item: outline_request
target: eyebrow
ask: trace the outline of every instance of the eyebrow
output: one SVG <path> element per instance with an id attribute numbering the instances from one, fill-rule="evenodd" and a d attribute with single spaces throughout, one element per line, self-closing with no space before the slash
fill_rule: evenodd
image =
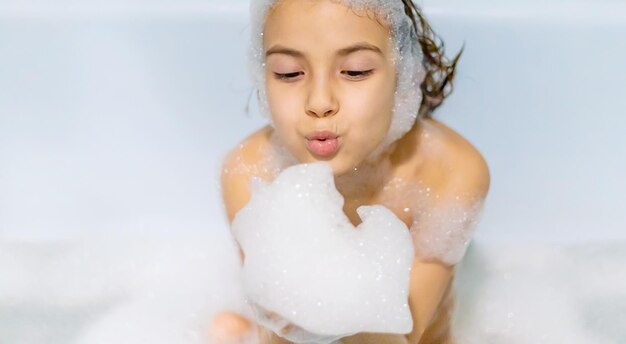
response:
<path id="1" fill-rule="evenodd" d="M 364 50 L 374 52 L 382 56 L 384 55 L 380 48 L 376 46 L 369 43 L 364 42 L 360 42 L 341 49 L 336 52 L 336 55 L 341 56 L 346 56 L 355 52 Z M 281 46 L 282 45 L 276 45 L 266 51 L 265 56 L 266 58 L 273 54 L 283 54 L 291 56 L 298 58 L 303 58 L 304 54 L 297 50 Z"/>

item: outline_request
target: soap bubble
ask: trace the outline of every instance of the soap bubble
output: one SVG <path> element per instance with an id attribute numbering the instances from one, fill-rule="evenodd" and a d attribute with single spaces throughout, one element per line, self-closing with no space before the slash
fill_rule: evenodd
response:
<path id="1" fill-rule="evenodd" d="M 410 272 L 414 255 L 413 246 L 407 226 L 388 209 L 382 205 L 362 206 L 356 210 L 363 222 L 355 227 L 343 211 L 344 199 L 335 187 L 331 166 L 323 162 L 293 166 L 286 169 L 270 184 L 256 183 L 249 203 L 233 219 L 232 230 L 245 254 L 243 270 L 243 287 L 248 301 L 255 311 L 261 324 L 288 339 L 301 342 L 329 343 L 338 338 L 360 332 L 395 333 L 409 333 L 412 329 L 412 320 L 408 303 L 408 292 Z M 290 324 L 297 329 L 281 335 L 281 330 Z M 279 319 L 265 316 L 266 312 L 274 312 L 280 315 Z"/>

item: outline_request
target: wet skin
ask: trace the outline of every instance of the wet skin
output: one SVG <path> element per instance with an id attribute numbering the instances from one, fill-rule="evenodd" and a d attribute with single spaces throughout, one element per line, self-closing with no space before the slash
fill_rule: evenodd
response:
<path id="1" fill-rule="evenodd" d="M 463 137 L 439 121 L 431 119 L 417 121 L 412 129 L 402 139 L 398 140 L 390 152 L 384 156 L 373 166 L 361 165 L 357 172 L 357 177 L 346 174 L 335 177 L 336 184 L 345 199 L 344 211 L 354 225 L 358 225 L 360 220 L 356 212 L 358 206 L 366 204 L 381 204 L 387 206 L 410 228 L 413 223 L 412 212 L 406 212 L 405 207 L 413 205 L 404 202 L 403 193 L 393 188 L 384 188 L 385 182 L 398 179 L 429 189 L 431 193 L 430 201 L 423 203 L 423 207 L 441 207 L 442 203 L 459 196 L 469 204 L 486 197 L 489 187 L 489 170 L 481 154 Z M 454 305 L 454 292 L 451 286 L 456 268 L 436 261 L 426 261 L 416 258 L 411 271 L 409 301 L 415 329 L 409 334 L 405 335 L 363 333 L 342 339 L 344 343 L 450 343 L 450 318 Z M 222 177 L 222 189 L 228 217 L 231 222 L 238 210 L 246 204 L 251 193 L 246 186 L 253 174 L 270 182 L 276 175 L 272 173 L 264 173 L 261 164 L 265 161 L 274 130 L 267 126 L 247 137 L 240 146 L 231 152 L 225 161 Z M 262 343 L 290 343 L 260 326 L 258 328 Z M 234 319 L 238 322 L 246 322 L 245 318 L 226 312 L 217 316 L 214 320 Z M 245 330 L 231 331 L 233 336 L 244 334 Z M 353 187 L 356 179 L 361 187 Z"/>

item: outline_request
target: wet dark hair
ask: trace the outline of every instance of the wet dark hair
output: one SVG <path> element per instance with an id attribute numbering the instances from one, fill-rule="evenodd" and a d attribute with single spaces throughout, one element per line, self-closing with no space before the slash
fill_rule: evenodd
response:
<path id="1" fill-rule="evenodd" d="M 402 0 L 405 8 L 405 12 L 412 22 L 417 34 L 419 42 L 421 46 L 424 57 L 423 63 L 426 70 L 426 75 L 424 80 L 421 85 L 423 96 L 422 102 L 419 111 L 419 117 L 426 118 L 431 118 L 435 109 L 441 105 L 445 98 L 449 96 L 453 90 L 453 80 L 456 73 L 456 69 L 457 63 L 463 52 L 464 46 L 451 61 L 445 57 L 444 44 L 441 39 L 432 29 L 422 13 L 421 9 L 410 0 Z"/>

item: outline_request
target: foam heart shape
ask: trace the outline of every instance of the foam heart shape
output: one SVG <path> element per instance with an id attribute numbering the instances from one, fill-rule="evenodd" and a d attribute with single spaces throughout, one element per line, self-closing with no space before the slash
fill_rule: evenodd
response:
<path id="1" fill-rule="evenodd" d="M 286 169 L 270 184 L 256 183 L 249 203 L 239 211 L 232 224 L 234 235 L 244 251 L 243 282 L 248 302 L 260 308 L 278 313 L 301 330 L 295 332 L 318 334 L 322 339 L 364 332 L 393 333 L 409 333 L 413 327 L 408 302 L 409 276 L 414 253 L 410 234 L 405 224 L 388 209 L 381 205 L 361 206 L 356 210 L 363 222 L 355 228 L 343 211 L 344 199 L 335 187 L 331 166 L 324 162 L 291 166 Z"/>

